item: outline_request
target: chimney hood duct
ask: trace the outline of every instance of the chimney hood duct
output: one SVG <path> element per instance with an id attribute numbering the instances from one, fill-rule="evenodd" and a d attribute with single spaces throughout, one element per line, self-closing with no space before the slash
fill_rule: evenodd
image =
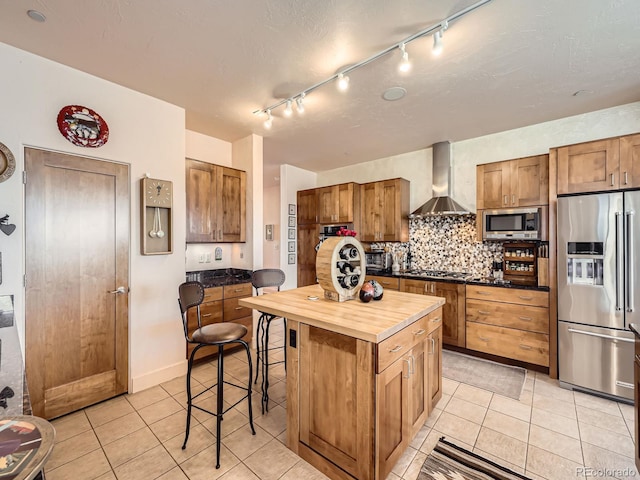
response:
<path id="1" fill-rule="evenodd" d="M 451 149 L 449 140 L 433 144 L 433 197 L 424 204 L 409 215 L 409 218 L 420 218 L 424 216 L 441 215 L 466 215 L 471 213 L 470 211 L 459 204 L 449 196 L 451 188 Z"/>

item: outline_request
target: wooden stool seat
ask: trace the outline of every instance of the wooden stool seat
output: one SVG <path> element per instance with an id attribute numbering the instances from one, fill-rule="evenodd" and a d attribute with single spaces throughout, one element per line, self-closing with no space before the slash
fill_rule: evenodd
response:
<path id="1" fill-rule="evenodd" d="M 226 343 L 239 340 L 240 339 L 247 334 L 248 330 L 244 325 L 228 322 L 221 322 L 223 323 L 210 324 L 197 329 L 193 332 L 192 337 L 193 341 L 199 343 Z"/>

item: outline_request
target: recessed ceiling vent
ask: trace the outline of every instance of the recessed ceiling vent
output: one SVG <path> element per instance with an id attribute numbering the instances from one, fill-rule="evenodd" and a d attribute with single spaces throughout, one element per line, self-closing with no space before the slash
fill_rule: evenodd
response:
<path id="1" fill-rule="evenodd" d="M 449 141 L 435 143 L 432 148 L 433 150 L 433 197 L 420 207 L 410 214 L 409 218 L 420 218 L 425 216 L 440 215 L 467 215 L 472 213 L 469 210 L 462 206 L 449 196 L 451 189 L 451 147 Z"/>

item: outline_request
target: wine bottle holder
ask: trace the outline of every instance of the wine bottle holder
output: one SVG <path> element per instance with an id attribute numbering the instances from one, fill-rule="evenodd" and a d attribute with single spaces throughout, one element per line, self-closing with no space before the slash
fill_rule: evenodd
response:
<path id="1" fill-rule="evenodd" d="M 364 250 L 360 242 L 353 237 L 330 237 L 323 242 L 318 251 L 316 258 L 316 273 L 319 283 L 324 290 L 325 298 L 341 302 L 356 298 L 363 283 L 366 275 Z"/>

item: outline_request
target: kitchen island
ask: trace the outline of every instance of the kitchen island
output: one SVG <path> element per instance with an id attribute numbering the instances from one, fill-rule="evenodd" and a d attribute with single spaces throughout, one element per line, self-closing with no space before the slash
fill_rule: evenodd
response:
<path id="1" fill-rule="evenodd" d="M 292 290 L 241 299 L 239 305 L 287 318 L 286 346 L 287 354 L 287 446 L 332 479 L 382 480 L 386 477 L 425 421 L 441 394 L 442 298 L 385 290 L 382 300 L 365 303 L 358 301 L 336 302 L 324 298 L 324 292 L 318 284 Z"/>

